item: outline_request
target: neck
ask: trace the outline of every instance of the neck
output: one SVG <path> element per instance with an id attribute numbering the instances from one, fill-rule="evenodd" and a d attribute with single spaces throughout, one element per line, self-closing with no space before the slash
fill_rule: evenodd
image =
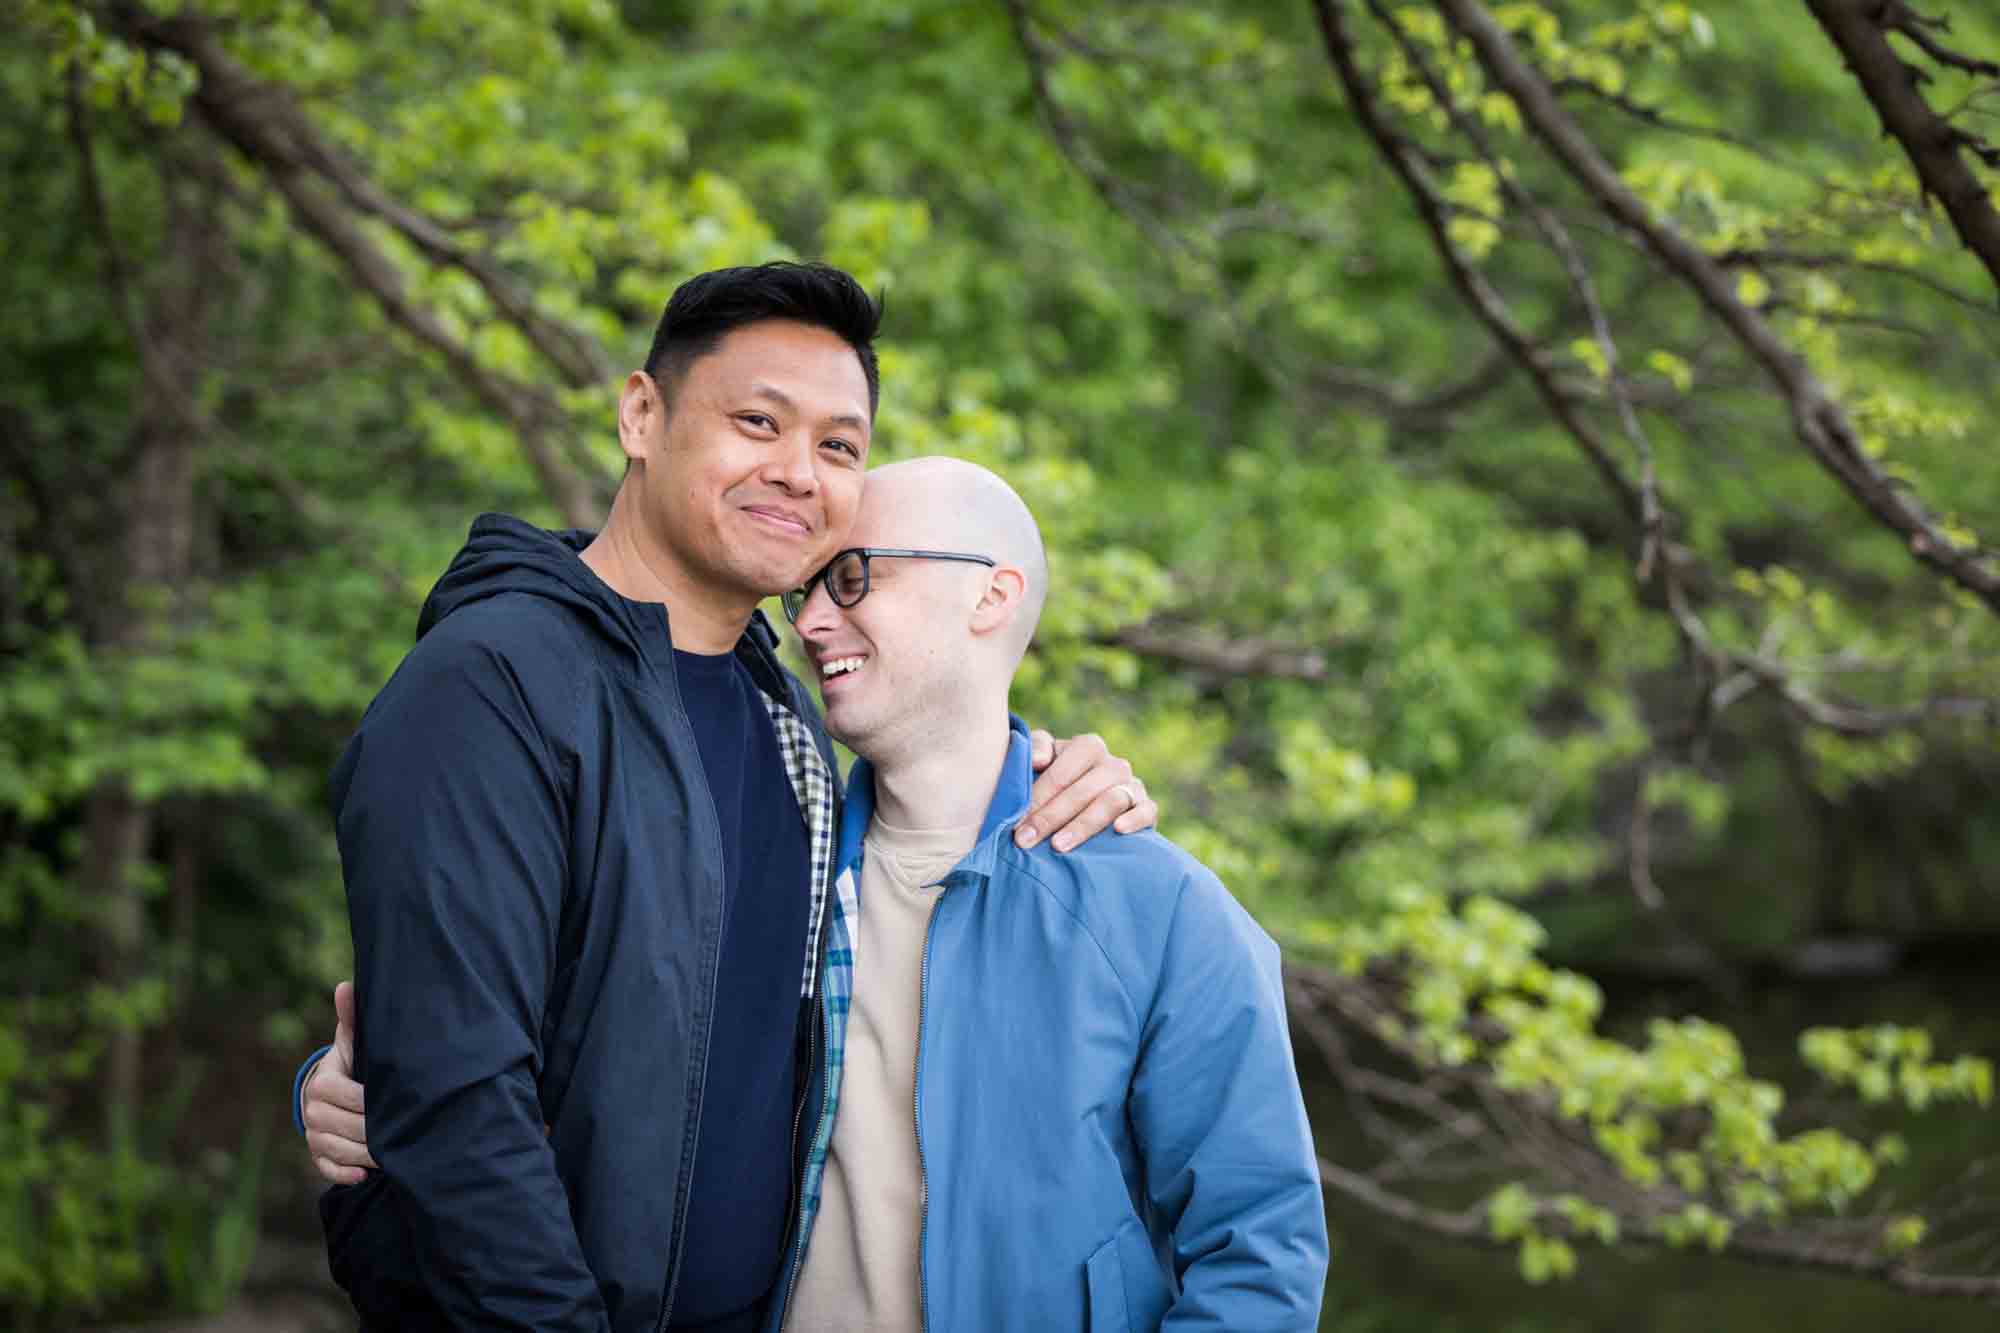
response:
<path id="1" fill-rule="evenodd" d="M 980 711 L 977 722 L 967 726 L 961 718 L 907 753 L 873 762 L 876 809 L 889 824 L 913 830 L 952 828 L 981 823 L 989 807 L 1009 749 L 1009 726 L 1004 694 L 995 708 Z"/>
<path id="2" fill-rule="evenodd" d="M 690 652 L 713 655 L 730 652 L 746 628 L 756 602 L 733 590 L 717 589 L 684 571 L 661 544 L 649 540 L 628 486 L 620 486 L 604 527 L 579 556 L 612 590 L 633 601 L 665 603 L 669 609 L 672 646 Z"/>

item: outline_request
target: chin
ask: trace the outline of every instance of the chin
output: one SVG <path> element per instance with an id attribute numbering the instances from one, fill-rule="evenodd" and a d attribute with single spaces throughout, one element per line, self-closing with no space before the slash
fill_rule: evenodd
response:
<path id="1" fill-rule="evenodd" d="M 756 601 L 775 596 L 799 586 L 817 566 L 779 565 L 775 561 L 756 564 L 736 564 L 727 569 L 728 580 L 745 593 L 753 594 Z"/>
<path id="2" fill-rule="evenodd" d="M 836 705 L 829 708 L 822 697 L 823 722 L 830 737 L 862 756 L 874 732 L 851 715 L 851 710 L 846 710 Z"/>

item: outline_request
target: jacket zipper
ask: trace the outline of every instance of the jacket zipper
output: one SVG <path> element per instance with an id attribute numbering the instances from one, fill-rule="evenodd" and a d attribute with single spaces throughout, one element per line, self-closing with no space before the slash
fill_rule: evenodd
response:
<path id="1" fill-rule="evenodd" d="M 797 1150 L 813 1067 L 817 1057 L 819 1030 L 819 1002 L 816 995 L 809 1008 L 807 1060 L 802 1070 L 802 1083 L 795 1106 L 795 1113 L 788 1146 L 788 1162 L 792 1164 L 787 1216 L 796 1220 L 801 1194 L 800 1188 L 801 1178 Z"/>
<path id="2" fill-rule="evenodd" d="M 672 1251 L 666 1275 L 666 1289 L 659 1317 L 655 1325 L 656 1333 L 667 1333 L 676 1296 L 685 1241 L 685 1229 L 699 1147 L 699 1133 L 705 1090 L 722 945 L 718 937 L 715 970 L 710 974 L 707 990 L 709 1021 L 703 1036 L 700 1094 L 696 1100 L 687 1133 L 690 1146 L 682 1193 L 675 1210 Z M 696 747 L 696 767 L 700 771 L 716 848 L 721 849 L 720 818 Z M 687 719 L 676 680 L 674 698 L 680 719 L 692 735 L 692 725 Z M 722 867 L 718 896 L 726 898 L 726 867 Z M 719 931 L 722 916 L 718 913 Z"/>
<path id="3" fill-rule="evenodd" d="M 780 1317 L 780 1327 L 789 1314 L 789 1308 L 801 1267 L 807 1239 L 802 1197 L 794 1218 L 798 1229 L 794 1239 L 792 1260 L 786 1281 L 783 1298 L 778 1310 Z M 815 1138 L 830 1106 L 832 1091 L 830 1072 L 822 1077 L 822 1100 L 815 1127 Z M 830 1014 L 823 1002 L 818 1005 L 822 1023 L 830 1024 Z M 825 958 L 825 940 L 822 934 L 821 957 Z M 816 1026 L 813 1035 L 815 1041 L 820 1034 L 820 1028 Z M 802 1119 L 804 1102 L 802 1098 L 798 1118 Z M 794 1144 L 799 1125 L 795 1120 Z M 834 891 L 829 885 L 829 895 Z"/>
<path id="4" fill-rule="evenodd" d="M 921 1121 L 921 1104 L 923 1044 L 928 1005 L 931 947 L 937 919 L 949 881 L 939 885 L 940 891 L 927 925 L 921 968 L 919 1016 L 914 1064 L 913 1089 L 913 1122 L 918 1154 L 920 1193 L 920 1223 L 918 1240 L 919 1302 L 920 1328 L 927 1329 L 932 1325 L 928 1315 L 928 1281 L 926 1255 L 929 1193 Z"/>
<path id="5" fill-rule="evenodd" d="M 810 1029 L 806 1081 L 808 1090 L 817 1054 L 817 1043 L 823 1031 L 831 1025 L 830 1014 L 824 1001 L 827 973 L 831 923 L 834 913 L 838 874 L 830 872 L 818 927 L 814 1013 L 817 1020 Z M 789 1312 L 789 1305 L 802 1263 L 806 1238 L 802 1195 L 803 1175 L 795 1171 L 793 1220 L 797 1227 L 793 1245 L 793 1255 L 778 1313 L 782 1322 Z M 829 1071 L 822 1073 L 822 1102 L 815 1126 L 815 1137 L 831 1105 L 832 1081 Z M 807 1098 L 802 1090 L 792 1132 L 792 1162 L 797 1163 L 796 1146 Z"/>
<path id="6" fill-rule="evenodd" d="M 817 1040 L 831 1025 L 830 1014 L 824 1002 L 831 923 L 834 915 L 839 868 L 830 867 L 817 934 L 817 956 L 814 1013 L 818 1020 L 810 1030 L 805 1082 L 808 1089 L 817 1053 Z M 780 1331 L 789 1313 L 789 1307 L 802 1264 L 806 1240 L 803 1210 L 803 1173 L 795 1168 L 793 1185 L 794 1205 L 791 1211 L 797 1229 L 793 1241 L 793 1252 L 781 1302 L 776 1308 Z M 822 1102 L 815 1123 L 815 1138 L 830 1108 L 832 1092 L 832 1080 L 829 1070 L 822 1074 Z M 790 1162 L 797 1164 L 796 1146 L 807 1098 L 803 1089 L 793 1124 Z M 829 781 L 837 777 L 837 770 L 829 766 Z"/>

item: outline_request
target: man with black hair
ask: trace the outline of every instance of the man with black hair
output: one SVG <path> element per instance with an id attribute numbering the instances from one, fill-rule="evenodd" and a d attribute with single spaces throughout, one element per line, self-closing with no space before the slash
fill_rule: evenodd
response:
<path id="1" fill-rule="evenodd" d="M 848 275 L 820 265 L 774 264 L 702 274 L 673 293 L 646 364 L 624 383 L 617 422 L 628 469 L 600 533 L 549 533 L 506 516 L 483 516 L 425 604 L 414 648 L 370 707 L 334 772 L 332 799 L 354 934 L 358 1008 L 351 1050 L 300 1075 L 366 1081 L 369 1146 L 383 1169 L 322 1203 L 332 1266 L 370 1327 L 744 1330 L 759 1327 L 783 1257 L 802 1149 L 795 1126 L 821 1070 L 815 1019 L 837 795 L 833 754 L 808 693 L 778 662 L 758 601 L 798 585 L 840 547 L 859 504 L 878 391 L 875 304 Z M 1061 846 L 1104 828 L 1150 825 L 1152 803 L 1101 743 L 1068 749 L 1043 780 L 1064 790 L 1035 816 Z"/>

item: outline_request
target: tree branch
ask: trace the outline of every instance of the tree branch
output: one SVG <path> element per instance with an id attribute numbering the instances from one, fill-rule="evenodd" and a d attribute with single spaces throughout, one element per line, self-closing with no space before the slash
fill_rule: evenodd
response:
<path id="1" fill-rule="evenodd" d="M 1358 121 L 1406 187 L 1456 288 L 1511 358 L 1527 372 L 1548 411 L 1576 442 L 1640 532 L 1660 532 L 1665 526 L 1661 503 L 1647 483 L 1626 477 L 1605 439 L 1588 418 L 1579 392 L 1566 384 L 1549 350 L 1515 321 L 1498 289 L 1460 251 L 1448 233 L 1449 208 L 1414 145 L 1388 122 L 1358 61 L 1342 0 L 1314 0 L 1326 50 Z M 1857 736 L 1871 736 L 1940 719 L 1975 720 L 2000 716 L 2000 708 L 1982 699 L 1940 699 L 1893 711 L 1875 711 L 1821 698 L 1795 680 L 1782 664 L 1725 646 L 1714 639 L 1693 606 L 1683 575 L 1697 567 L 1693 553 L 1668 540 L 1653 547 L 1663 558 L 1639 566 L 1638 581 L 1657 585 L 1662 606 L 1713 688 L 1705 686 L 1690 734 L 1697 734 L 1745 691 L 1763 688 L 1775 691 L 1792 713 L 1806 723 Z M 1543 210 L 1536 223 L 1585 298 L 1586 313 L 1596 306 L 1586 273 L 1557 221 Z M 1600 311 L 1591 322 L 1601 345 L 1609 333 Z M 1541 210 L 1523 191 L 1516 199 L 1527 210 Z"/>
<path id="2" fill-rule="evenodd" d="M 1323 654 L 1260 638 L 1222 639 L 1189 628 L 1146 622 L 1121 628 L 1106 637 L 1104 641 L 1150 658 L 1218 675 L 1270 677 L 1318 682 L 1328 678 L 1330 668 Z"/>
<path id="3" fill-rule="evenodd" d="M 1932 31 L 1951 32 L 1951 24 L 1948 16 L 1927 17 L 1912 10 L 1901 0 L 1889 0 L 1881 6 L 1881 23 L 1887 28 L 1905 35 L 1937 63 L 1976 75 L 2000 77 L 2000 64 L 1983 58 L 1968 56 L 1943 45 L 1930 35 Z"/>
<path id="4" fill-rule="evenodd" d="M 456 376 L 485 404 L 510 422 L 549 496 L 570 526 L 592 527 L 601 519 L 605 496 L 562 457 L 555 436 L 567 428 L 561 408 L 549 392 L 482 365 L 468 346 L 447 329 L 437 313 L 413 299 L 391 257 L 368 236 L 342 194 L 330 194 L 320 180 L 320 165 L 339 158 L 283 89 L 259 79 L 232 59 L 203 22 L 190 18 L 157 19 L 145 14 L 121 11 L 133 38 L 150 47 L 175 51 L 194 65 L 202 77 L 193 104 L 204 122 L 260 169 L 290 205 L 300 224 L 334 254 L 395 324 L 441 354 Z"/>
<path id="5" fill-rule="evenodd" d="M 1751 267 L 1841 268 L 1878 273 L 1914 282 L 1944 298 L 1990 317 L 1997 313 L 1991 303 L 1913 268 L 1887 261 L 1867 260 L 1841 254 L 1791 250 L 1780 247 L 1767 246 L 1760 248 L 1739 247 L 1716 253 L 1713 257 L 1717 263 L 1726 267 L 1747 266 Z"/>
<path id="6" fill-rule="evenodd" d="M 1459 101 L 1427 57 L 1380 0 L 1369 0 L 1369 9 L 1390 34 L 1458 133 L 1470 142 L 1493 173 L 1508 201 L 1524 212 L 1556 256 L 1586 316 L 1604 365 L 1604 375 L 1621 427 L 1637 454 L 1640 546 L 1637 564 L 1639 582 L 1648 583 L 1668 541 L 1667 517 L 1659 495 L 1655 459 L 1650 440 L 1636 412 L 1615 339 L 1588 268 L 1561 220 L 1526 189 L 1493 147 L 1483 126 L 1460 110 Z"/>
<path id="7" fill-rule="evenodd" d="M 1531 1160 L 1547 1160 L 1550 1169 L 1611 1210 L 1621 1220 L 1618 1245 L 1671 1248 L 1660 1222 L 1692 1201 L 1670 1185 L 1639 1188 L 1601 1162 L 1579 1163 L 1563 1122 L 1544 1103 L 1502 1090 L 1474 1066 L 1448 1071 L 1479 1096 L 1484 1137 L 1496 1181 Z M 1879 1249 L 1883 1217 L 1862 1216 L 1816 1223 L 1800 1221 L 1780 1226 L 1737 1221 L 1718 1254 L 1767 1267 L 1793 1268 L 1874 1280 L 1918 1296 L 2000 1303 L 2000 1276 L 1939 1272 L 1924 1267 L 1911 1255 L 1889 1256 Z M 1496 1249 L 1511 1249 L 1515 1243 L 1494 1238 L 1483 1202 L 1452 1210 L 1418 1201 L 1376 1177 L 1321 1156 L 1317 1163 L 1324 1188 L 1376 1215 L 1442 1239 Z M 1287 998 L 1294 1030 L 1314 1034 L 1317 1048 L 1344 1054 L 1344 1044 L 1332 1030 L 1343 1023 L 1380 1041 L 1381 983 L 1372 974 L 1351 978 L 1290 961 L 1285 965 Z M 1421 1106 L 1432 1123 L 1447 1125 L 1463 1111 L 1431 1091 L 1412 1087 L 1413 1096 L 1389 1099 Z M 1558 1208 L 1544 1201 L 1534 1220 L 1546 1234 L 1585 1240 Z M 1379 1085 L 1387 1076 L 1337 1061 L 1328 1065 L 1337 1082 L 1362 1073 Z M 1356 1084 L 1355 1093 L 1381 1099 L 1382 1089 Z"/>
<path id="8" fill-rule="evenodd" d="M 1791 1238 L 1738 1227 L 1719 1253 L 1726 1256 L 1774 1267 L 1797 1268 L 1877 1280 L 1916 1295 L 2000 1303 L 2000 1277 L 1930 1273 L 1856 1247 Z M 1389 1219 L 1450 1240 L 1503 1250 L 1513 1245 L 1491 1237 L 1485 1210 L 1477 1205 L 1453 1212 L 1422 1205 L 1323 1157 L 1318 1159 L 1322 1183 L 1343 1197 Z M 1669 1248 L 1664 1236 L 1644 1230 L 1620 1234 L 1619 1245 Z M 1538 1217 L 1538 1225 L 1561 1232 L 1567 1223 L 1559 1214 L 1549 1213 Z"/>
<path id="9" fill-rule="evenodd" d="M 1919 20 L 1900 0 L 1805 0 L 1808 7 L 1839 51 L 1880 117 L 1885 130 L 1901 143 L 1926 192 L 1939 199 L 1965 247 L 1978 257 L 2000 289 L 2000 211 L 1958 151 L 1961 146 L 1977 146 L 1977 141 L 1939 116 L 1922 97 L 1912 71 L 1890 44 L 1886 33 L 1892 29 L 1910 37 L 1937 61 L 1974 72 L 2000 77 L 2000 65 L 1961 56 L 1938 45 L 1924 29 L 1937 23 Z"/>
<path id="10" fill-rule="evenodd" d="M 1342 0 L 1314 0 L 1324 45 L 1357 119 L 1411 196 L 1455 287 L 1497 340 L 1529 376 L 1549 412 L 1574 438 L 1631 520 L 1643 525 L 1646 510 L 1638 486 L 1624 475 L 1605 441 L 1560 384 L 1556 367 L 1543 348 L 1515 321 L 1503 298 L 1481 271 L 1466 260 L 1448 234 L 1450 207 L 1432 182 L 1417 146 L 1387 122 L 1359 65 L 1355 45 L 1344 18 Z"/>
<path id="11" fill-rule="evenodd" d="M 1738 298 L 1724 269 L 1667 223 L 1655 217 L 1560 105 L 1546 80 L 1521 57 L 1512 39 L 1478 0 L 1437 0 L 1452 25 L 1470 43 L 1492 82 L 1512 98 L 1529 128 L 1613 220 L 1632 230 L 1668 268 L 1679 275 L 1760 364 L 1791 406 L 1796 435 L 1809 454 L 1882 524 L 1901 536 L 1917 559 L 1967 589 L 2000 615 L 2000 569 L 1982 546 L 1960 547 L 1909 492 L 1889 479 L 1861 446 L 1860 436 L 1828 388 L 1757 312 Z"/>

